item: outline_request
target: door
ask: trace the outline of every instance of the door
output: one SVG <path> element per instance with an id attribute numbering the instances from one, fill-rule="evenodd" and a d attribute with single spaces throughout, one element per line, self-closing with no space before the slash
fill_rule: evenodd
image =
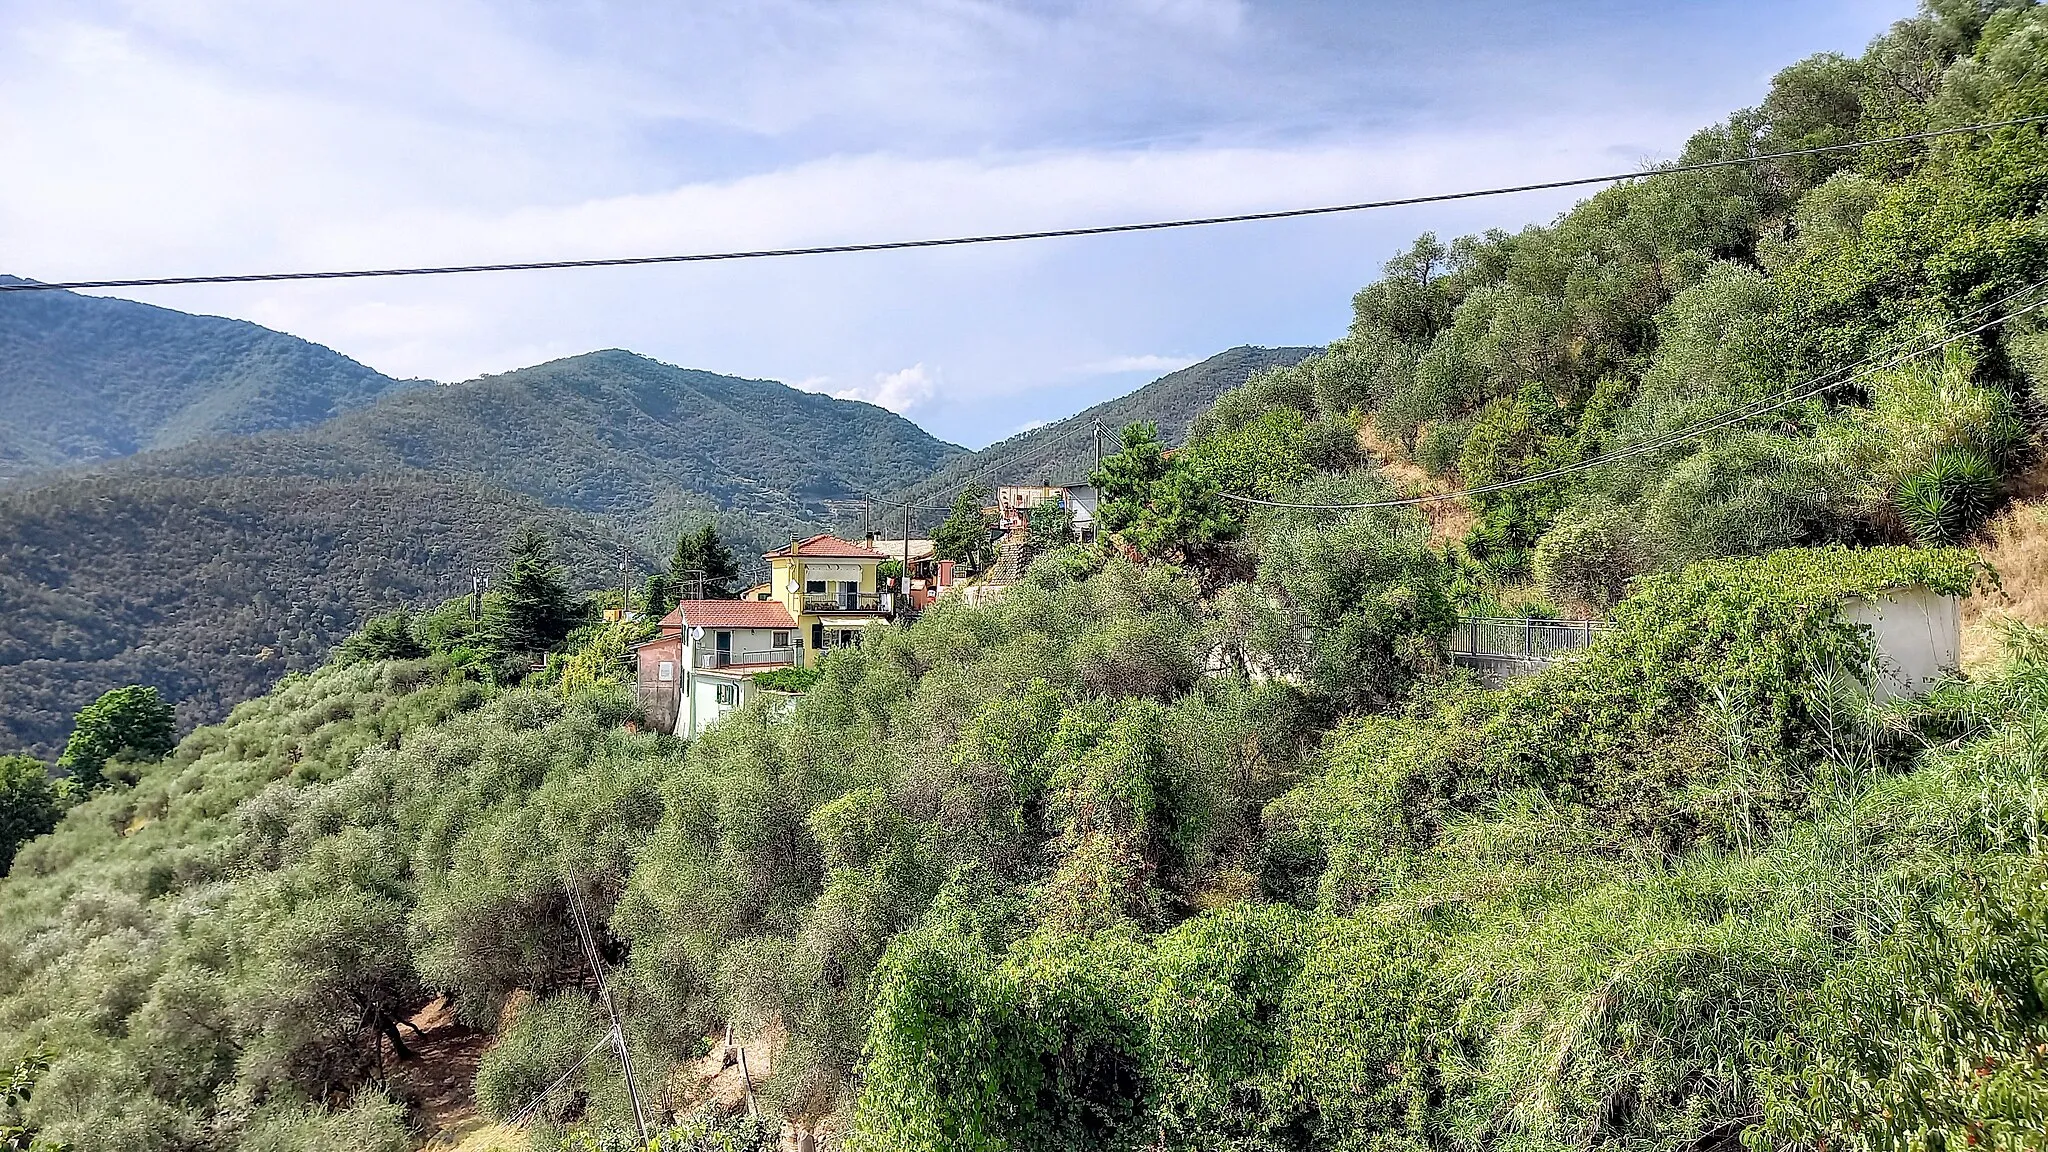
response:
<path id="1" fill-rule="evenodd" d="M 716 634 L 716 642 L 717 666 L 722 667 L 728 666 L 731 661 L 732 635 L 730 631 L 721 631 Z"/>

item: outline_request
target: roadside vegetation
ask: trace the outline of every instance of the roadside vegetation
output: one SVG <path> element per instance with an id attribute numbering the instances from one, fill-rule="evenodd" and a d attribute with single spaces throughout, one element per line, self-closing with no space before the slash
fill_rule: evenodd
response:
<path id="1" fill-rule="evenodd" d="M 1415 484 L 1478 487 L 1590 458 L 2014 310 L 2003 299 L 2048 275 L 2048 148 L 2037 125 L 1883 151 L 1638 181 L 1604 192 L 1547 228 L 1417 245 L 1361 293 L 1345 340 L 1221 395 L 1177 450 L 1133 424 L 1096 475 L 1102 542 L 1062 548 L 1048 525 L 1024 579 L 985 605 L 949 601 L 832 656 L 689 743 L 646 730 L 623 680 L 628 628 L 580 612 L 532 533 L 488 598 L 372 623 L 323 667 L 68 798 L 56 829 L 24 841 L 0 890 L 0 1067 L 18 1069 L 0 1113 L 18 1143 L 50 1149 L 403 1148 L 429 1137 L 430 1045 L 474 1037 L 469 1106 L 543 1150 L 632 1147 L 633 1111 L 617 1061 L 597 1048 L 610 1024 L 582 956 L 571 908 L 585 903 L 663 1149 L 770 1147 L 773 1125 L 824 1126 L 862 1152 L 1073 1149 L 2015 1149 L 2048 1147 L 2048 632 L 1986 610 L 1996 652 L 1924 696 L 1877 702 L 1865 682 L 1872 650 L 1842 604 L 1908 585 L 2024 606 L 1970 545 L 2019 550 L 2009 504 L 2036 456 L 2045 326 L 2024 316 L 1769 415 L 1599 468 L 1471 498 L 1455 532 L 1385 501 Z M 1694 139 L 1689 160 L 2048 113 L 2048 11 L 1942 0 L 1853 59 L 1819 57 L 1783 72 L 1765 103 Z M 1530 608 L 1609 620 L 1586 653 L 1494 690 L 1451 666 L 1444 644 L 1460 614 Z M 695 1068 L 730 1036 L 774 1050 L 755 1124 L 690 1093 Z M 988 538 L 965 501 L 939 542 L 953 556 Z"/>

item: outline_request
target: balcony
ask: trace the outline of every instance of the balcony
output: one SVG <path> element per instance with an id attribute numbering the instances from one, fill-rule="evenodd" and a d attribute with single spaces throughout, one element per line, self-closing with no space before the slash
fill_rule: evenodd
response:
<path id="1" fill-rule="evenodd" d="M 807 615 L 888 614 L 892 611 L 893 595 L 885 593 L 851 594 L 845 593 L 835 596 L 813 594 L 806 595 L 803 601 L 803 613 Z"/>
<path id="2" fill-rule="evenodd" d="M 695 667 L 700 670 L 713 670 L 739 666 L 752 668 L 786 666 L 795 664 L 795 650 L 793 646 L 784 646 L 734 652 L 698 652 L 695 657 Z"/>
<path id="3" fill-rule="evenodd" d="M 1454 663 L 1479 671 L 1484 682 L 1494 687 L 1507 680 L 1539 672 L 1565 656 L 1588 647 L 1609 625 L 1598 621 L 1564 621 L 1521 618 L 1462 618 L 1448 641 L 1448 653 Z"/>

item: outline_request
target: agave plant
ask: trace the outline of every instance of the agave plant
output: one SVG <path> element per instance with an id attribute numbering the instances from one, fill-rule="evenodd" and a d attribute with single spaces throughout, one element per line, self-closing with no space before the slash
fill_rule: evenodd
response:
<path id="1" fill-rule="evenodd" d="M 1969 449 L 1953 449 L 1940 452 L 1925 468 L 1902 482 L 1894 498 L 1900 517 L 1917 542 L 1927 546 L 1956 544 L 1975 530 L 1994 507 L 1998 494 L 1999 474 L 1983 453 Z"/>

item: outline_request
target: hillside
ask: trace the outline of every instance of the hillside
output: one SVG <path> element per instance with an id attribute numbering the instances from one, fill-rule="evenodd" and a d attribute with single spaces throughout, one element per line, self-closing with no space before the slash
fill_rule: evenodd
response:
<path id="1" fill-rule="evenodd" d="M 684 369 L 613 350 L 460 384 L 405 389 L 313 427 L 251 436 L 217 436 L 80 470 L 45 471 L 19 482 L 0 512 L 0 745 L 49 754 L 63 738 L 72 711 L 108 688 L 129 682 L 153 683 L 178 703 L 185 724 L 219 718 L 231 704 L 263 692 L 280 674 L 312 665 L 374 609 L 430 601 L 467 588 L 471 569 L 495 565 L 499 543 L 517 520 L 544 514 L 604 582 L 616 581 L 619 547 L 661 558 L 682 524 L 713 518 L 750 575 L 762 554 L 825 516 L 818 501 L 858 490 L 889 489 L 961 452 L 887 410 L 761 382 Z M 154 336 L 187 332 L 160 309 L 103 316 L 115 345 L 141 350 Z M 144 319 L 141 331 L 119 330 L 119 319 Z"/>
<path id="2" fill-rule="evenodd" d="M 308 426 L 422 382 L 393 380 L 327 348 L 247 322 L 185 313 L 122 300 L 51 291 L 0 293 L 0 433 L 0 482 L 40 470 L 113 458 L 210 437 Z"/>
<path id="3" fill-rule="evenodd" d="M 0 1125 L 70 1152 L 393 1152 L 455 1144 L 457 1115 L 513 1148 L 767 1152 L 821 1132 L 834 1152 L 1741 1152 L 2048 1152 L 2048 634 L 2040 630 L 2039 461 L 2048 347 L 2048 132 L 2041 123 L 1787 162 L 1803 144 L 2048 113 L 2048 6 L 1935 0 L 1854 58 L 1819 56 L 1780 72 L 1764 102 L 1696 135 L 1685 160 L 1746 155 L 1752 163 L 1621 181 L 1545 227 L 1415 243 L 1353 298 L 1353 324 L 1325 351 L 1221 393 L 1173 450 L 1134 430 L 1101 468 L 1098 540 L 1049 549 L 999 594 L 947 598 L 905 626 L 878 626 L 686 741 L 653 731 L 621 660 L 634 624 L 562 642 L 563 659 L 509 686 L 417 629 L 373 659 L 330 662 L 64 805 L 29 764 L 14 794 L 53 830 L 27 833 L 0 891 Z M 1453 659 L 1461 615 L 1599 615 L 1585 642 L 1490 684 Z M 1888 680 L 1914 648 L 1939 651 L 1951 602 L 1983 597 L 1969 617 L 1997 639 L 1971 666 Z M 1445 522 L 1398 498 L 1418 483 L 1467 489 Z"/>
<path id="4" fill-rule="evenodd" d="M 205 443 L 128 462 L 123 469 L 154 474 L 343 477 L 419 472 L 469 479 L 645 529 L 659 510 L 678 499 L 694 499 L 731 512 L 800 518 L 824 515 L 820 501 L 895 487 L 964 453 L 884 408 L 793 389 L 782 384 L 680 368 L 632 353 L 610 349 L 462 383 L 407 391 L 309 429 Z"/>
<path id="5" fill-rule="evenodd" d="M 1123 426 L 1137 421 L 1155 423 L 1167 444 L 1178 443 L 1200 413 L 1224 391 L 1240 385 L 1258 371 L 1292 365 L 1316 353 L 1316 348 L 1239 346 L 1166 375 L 1134 391 L 947 462 L 932 475 L 893 494 L 891 500 L 924 500 L 930 493 L 949 489 L 969 475 L 984 475 L 999 483 L 1068 482 L 1084 481 L 1094 462 L 1095 443 L 1089 432 L 1098 420 L 1108 432 L 1107 444 Z"/>
<path id="6" fill-rule="evenodd" d="M 75 478 L 27 492 L 0 492 L 0 747 L 54 758 L 78 709 L 106 690 L 129 682 L 155 685 L 177 703 L 181 726 L 218 719 L 235 703 L 264 693 L 283 674 L 315 666 L 370 613 L 403 605 L 426 605 L 469 590 L 471 572 L 497 568 L 505 539 L 524 520 L 544 523 L 585 585 L 616 582 L 621 539 L 587 520 L 474 484 L 417 477 L 325 481 L 125 477 Z"/>

